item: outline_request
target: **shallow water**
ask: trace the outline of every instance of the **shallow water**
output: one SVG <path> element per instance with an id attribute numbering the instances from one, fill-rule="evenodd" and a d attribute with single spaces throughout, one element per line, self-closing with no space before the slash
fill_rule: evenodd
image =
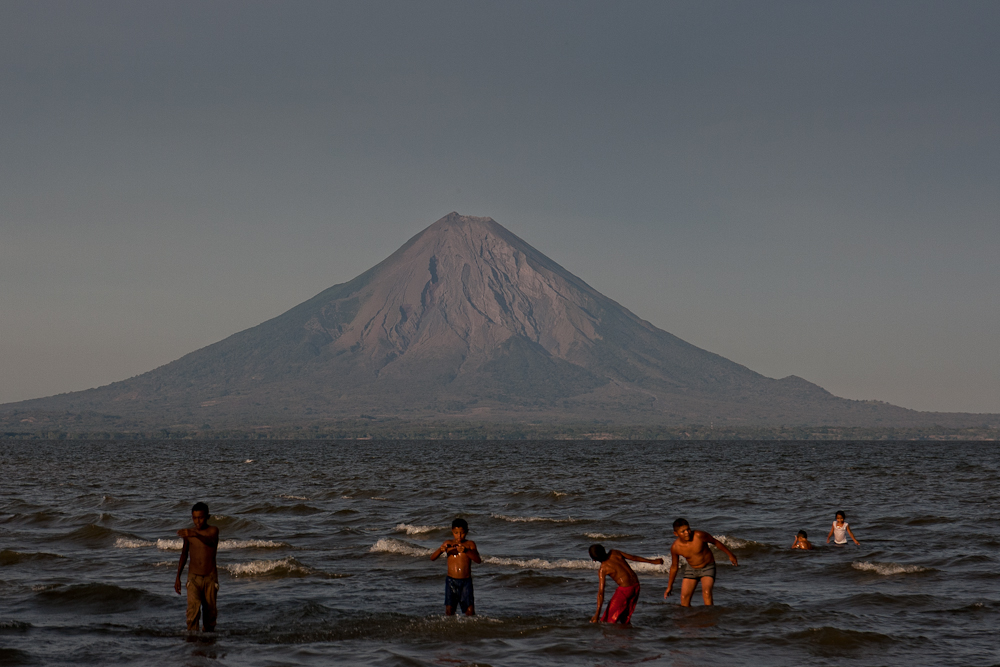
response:
<path id="1" fill-rule="evenodd" d="M 1000 447 L 992 443 L 880 443 L 258 442 L 5 442 L 0 450 L 0 664 L 358 665 L 584 665 L 809 664 L 948 665 L 999 664 Z M 720 557 L 714 608 L 679 608 L 677 594 L 665 601 L 666 566 L 638 566 L 643 591 L 631 628 L 591 625 L 597 580 L 586 548 L 595 541 L 648 557 L 668 554 L 672 520 L 679 515 L 728 542 L 741 560 L 737 569 Z M 185 600 L 172 591 L 180 543 L 175 530 L 189 525 L 190 505 L 198 499 L 208 502 L 221 533 L 218 633 L 187 638 L 184 626 Z M 456 514 L 466 517 L 485 561 L 474 568 L 478 618 L 443 617 L 444 562 L 427 560 Z M 861 547 L 824 545 L 835 510 L 844 509 Z M 788 549 L 799 528 L 819 547 L 811 553 Z"/>

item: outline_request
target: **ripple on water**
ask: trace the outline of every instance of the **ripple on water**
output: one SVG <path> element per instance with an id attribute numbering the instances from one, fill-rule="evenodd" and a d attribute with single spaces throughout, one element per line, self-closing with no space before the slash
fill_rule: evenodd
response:
<path id="1" fill-rule="evenodd" d="M 52 560 L 65 558 L 61 555 L 43 552 L 21 552 L 5 549 L 0 552 L 0 566 L 7 566 L 36 561 Z"/>
<path id="2" fill-rule="evenodd" d="M 8 665 L 13 666 L 37 664 L 33 657 L 25 651 L 19 649 L 0 647 L 0 665 Z"/>
<path id="3" fill-rule="evenodd" d="M 112 614 L 136 610 L 154 605 L 169 605 L 169 600 L 141 589 L 125 587 L 104 583 L 86 583 L 67 585 L 59 584 L 40 586 L 36 587 L 34 598 L 36 604 L 46 607 L 57 613 L 82 613 Z"/>
<path id="4" fill-rule="evenodd" d="M 308 505 L 304 503 L 299 503 L 292 505 L 277 505 L 267 503 L 253 506 L 243 511 L 248 514 L 280 514 L 309 515 L 325 512 L 322 509 Z"/>
<path id="5" fill-rule="evenodd" d="M 856 561 L 851 563 L 851 567 L 855 570 L 862 572 L 876 574 L 882 576 L 889 576 L 913 574 L 923 574 L 937 571 L 933 568 L 912 564 L 907 565 L 891 562 L 884 563 L 867 561 Z"/>
<path id="6" fill-rule="evenodd" d="M 789 643 L 803 645 L 814 652 L 824 655 L 837 655 L 842 652 L 849 652 L 854 653 L 864 650 L 883 649 L 893 644 L 897 641 L 886 634 L 876 632 L 845 629 L 828 626 L 823 626 L 789 633 L 785 637 Z"/>
<path id="7" fill-rule="evenodd" d="M 291 630 L 286 623 L 239 629 L 229 634 L 247 636 L 255 642 L 263 644 L 293 644 L 323 642 L 340 642 L 348 640 L 386 641 L 415 640 L 421 642 L 451 642 L 463 644 L 488 639 L 521 638 L 550 631 L 556 628 L 580 625 L 577 619 L 568 623 L 553 617 L 494 617 L 485 615 L 469 616 L 417 616 L 395 613 L 375 613 L 367 612 L 348 614 L 330 613 L 322 622 L 299 622 Z"/>

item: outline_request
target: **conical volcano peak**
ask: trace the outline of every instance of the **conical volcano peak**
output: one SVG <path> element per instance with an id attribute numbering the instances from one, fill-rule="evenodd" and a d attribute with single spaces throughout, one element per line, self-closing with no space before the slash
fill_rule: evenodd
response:
<path id="1" fill-rule="evenodd" d="M 770 379 L 654 327 L 593 288 L 492 219 L 452 212 L 425 228 L 382 262 L 350 281 L 332 287 L 275 318 L 145 374 L 106 387 L 22 403 L 13 407 L 79 418 L 80 411 L 154 425 L 188 424 L 192 418 L 215 427 L 263 423 L 267 426 L 377 414 L 419 419 L 447 414 L 475 419 L 611 420 L 620 423 L 787 423 L 791 419 L 807 423 L 878 423 L 912 420 L 913 413 L 892 406 L 878 407 L 840 399 L 799 378 Z M 24 415 L 11 415 L 22 424 Z"/>
<path id="2" fill-rule="evenodd" d="M 467 216 L 452 212 L 438 220 L 418 234 L 410 242 L 423 248 L 449 246 L 455 248 L 463 245 L 478 252 L 483 243 L 501 241 L 516 248 L 522 252 L 533 254 L 539 254 L 525 242 L 490 217 Z"/>
<path id="3" fill-rule="evenodd" d="M 520 337 L 555 357 L 566 358 L 571 351 L 599 338 L 595 328 L 599 309 L 594 302 L 597 293 L 489 217 L 464 216 L 454 212 L 430 225 L 379 266 L 371 280 L 356 293 L 361 305 L 358 315 L 339 337 L 336 347 L 370 351 L 372 368 L 403 364 L 402 356 L 416 357 L 419 350 L 432 348 L 456 351 L 463 357 L 486 358 L 510 337 Z"/>
<path id="4" fill-rule="evenodd" d="M 454 227 L 499 227 L 503 230 L 502 226 L 490 217 L 483 217 L 462 215 L 457 212 L 453 211 L 432 224 L 425 231 L 443 232 Z"/>

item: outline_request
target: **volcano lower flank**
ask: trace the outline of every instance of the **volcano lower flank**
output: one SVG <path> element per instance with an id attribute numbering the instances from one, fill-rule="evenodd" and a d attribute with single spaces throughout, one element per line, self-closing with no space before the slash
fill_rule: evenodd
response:
<path id="1" fill-rule="evenodd" d="M 96 423 L 107 414 L 141 425 L 186 424 L 234 427 L 262 423 L 276 425 L 371 415 L 416 419 L 435 418 L 491 420 L 541 419 L 556 422 L 602 419 L 621 424 L 677 424 L 699 422 L 758 424 L 911 425 L 935 422 L 932 413 L 920 413 L 884 404 L 841 399 L 798 377 L 773 380 L 658 329 L 586 284 L 493 220 L 451 213 L 416 235 L 386 260 L 349 282 L 337 285 L 275 318 L 142 375 L 101 388 L 3 406 L 6 412 L 49 414 L 65 410 Z"/>

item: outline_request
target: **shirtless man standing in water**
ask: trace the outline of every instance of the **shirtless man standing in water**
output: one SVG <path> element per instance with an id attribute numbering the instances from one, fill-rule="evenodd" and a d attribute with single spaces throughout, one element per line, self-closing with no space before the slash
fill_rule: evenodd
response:
<path id="1" fill-rule="evenodd" d="M 681 606 L 690 606 L 695 589 L 699 581 L 701 582 L 703 599 L 706 606 L 714 605 L 712 591 L 716 574 L 716 562 L 708 545 L 714 545 L 726 554 L 734 566 L 738 565 L 737 558 L 727 547 L 705 531 L 694 531 L 685 519 L 679 518 L 673 522 L 673 531 L 677 538 L 671 547 L 671 563 L 667 587 L 664 594 L 664 598 L 668 597 L 671 593 L 678 570 L 679 556 L 683 556 L 686 560 L 681 591 Z"/>
<path id="2" fill-rule="evenodd" d="M 174 587 L 177 594 L 181 594 L 181 575 L 189 554 L 191 559 L 187 583 L 187 627 L 189 631 L 197 632 L 199 628 L 199 616 L 203 615 L 204 632 L 213 632 L 216 624 L 218 580 L 216 558 L 219 539 L 219 529 L 208 524 L 209 508 L 204 502 L 197 502 L 192 509 L 192 518 L 195 528 L 178 530 L 177 535 L 184 539 Z"/>
<path id="3" fill-rule="evenodd" d="M 480 555 L 474 542 L 466 539 L 469 528 L 465 519 L 457 518 L 452 522 L 452 539 L 445 541 L 429 558 L 434 561 L 443 553 L 447 554 L 448 573 L 446 577 L 445 594 L 445 615 L 454 615 L 456 606 L 460 606 L 466 616 L 475 616 L 474 603 L 474 596 L 471 571 L 471 563 L 482 563 Z"/>
<path id="4" fill-rule="evenodd" d="M 618 586 L 601 621 L 612 623 L 628 624 L 636 606 L 640 590 L 638 577 L 625 560 L 661 565 L 664 562 L 662 558 L 650 559 L 631 555 L 616 549 L 606 552 L 602 545 L 594 544 L 588 549 L 592 560 L 602 563 L 599 570 L 599 587 L 597 599 L 597 610 L 590 620 L 591 624 L 598 622 L 603 603 L 606 577 L 611 577 Z"/>

